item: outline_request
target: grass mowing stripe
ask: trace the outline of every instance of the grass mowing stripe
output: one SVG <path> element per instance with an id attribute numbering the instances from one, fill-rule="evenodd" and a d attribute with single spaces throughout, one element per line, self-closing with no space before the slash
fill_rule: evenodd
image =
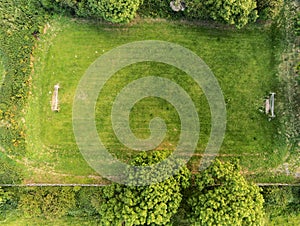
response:
<path id="1" fill-rule="evenodd" d="M 258 109 L 263 105 L 263 98 L 271 91 L 277 92 L 276 65 L 273 54 L 279 52 L 279 47 L 270 46 L 270 41 L 267 30 L 257 27 L 240 30 L 221 30 L 201 27 L 193 25 L 182 24 L 163 21 L 158 22 L 144 22 L 127 25 L 94 24 L 87 22 L 73 21 L 63 19 L 52 26 L 61 27 L 61 31 L 48 44 L 41 41 L 40 48 L 36 55 L 36 72 L 33 77 L 32 86 L 32 95 L 30 99 L 27 116 L 28 135 L 27 140 L 27 152 L 28 158 L 35 162 L 37 167 L 49 167 L 58 172 L 84 176 L 95 175 L 94 171 L 89 167 L 82 157 L 76 146 L 72 130 L 72 103 L 76 87 L 81 77 L 90 64 L 102 54 L 117 46 L 134 41 L 154 39 L 173 42 L 192 50 L 206 62 L 217 78 L 223 91 L 227 107 L 227 130 L 225 139 L 220 153 L 238 155 L 244 168 L 251 171 L 262 170 L 267 170 L 280 164 L 286 152 L 284 145 L 278 134 L 277 119 L 270 122 Z M 99 96 L 96 110 L 98 131 L 113 154 L 126 161 L 135 153 L 120 144 L 114 135 L 110 123 L 110 109 L 114 98 L 121 88 L 130 81 L 140 77 L 151 75 L 158 75 L 174 80 L 187 91 L 195 102 L 200 116 L 201 134 L 196 153 L 203 153 L 210 133 L 210 114 L 206 99 L 202 92 L 188 76 L 183 74 L 180 70 L 164 64 L 145 62 L 127 67 L 121 70 L 112 77 L 105 86 Z M 178 134 L 180 130 L 177 113 L 161 99 L 153 98 L 141 101 L 134 107 L 131 116 L 131 124 L 133 131 L 141 137 L 149 136 L 148 123 L 152 117 L 159 115 L 166 119 L 170 128 L 166 139 L 158 149 L 172 149 L 176 146 Z M 50 103 L 53 87 L 56 83 L 60 84 L 59 98 L 61 111 L 57 114 L 51 111 Z M 72 183 L 77 178 L 52 178 L 53 182 L 61 182 Z M 192 159 L 190 166 L 195 169 L 200 158 L 199 156 Z M 36 174 L 32 176 L 29 171 L 28 176 L 38 179 L 38 182 L 46 182 Z M 252 156 L 240 156 L 244 153 L 253 154 Z"/>

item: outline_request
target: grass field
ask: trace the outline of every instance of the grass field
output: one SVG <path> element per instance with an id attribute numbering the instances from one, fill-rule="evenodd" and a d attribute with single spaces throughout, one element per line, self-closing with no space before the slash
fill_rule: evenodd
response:
<path id="1" fill-rule="evenodd" d="M 0 60 L 0 86 L 1 88 L 4 77 L 4 70 L 1 58 Z"/>
<path id="2" fill-rule="evenodd" d="M 250 28 L 241 30 L 209 28 L 190 24 L 162 21 L 144 21 L 128 25 L 113 26 L 106 24 L 94 24 L 84 21 L 62 19 L 52 24 L 46 35 L 40 40 L 34 55 L 35 72 L 32 78 L 31 90 L 32 94 L 29 99 L 26 116 L 27 136 L 27 156 L 24 162 L 26 170 L 25 177 L 27 182 L 72 183 L 87 183 L 104 181 L 88 165 L 83 158 L 76 145 L 72 127 L 72 104 L 78 82 L 91 63 L 104 53 L 120 45 L 134 41 L 147 40 L 161 40 L 176 43 L 191 50 L 204 60 L 217 78 L 224 94 L 227 110 L 227 128 L 224 142 L 220 151 L 221 158 L 227 160 L 235 157 L 239 158 L 245 173 L 250 175 L 254 174 L 267 173 L 282 162 L 287 150 L 278 133 L 277 118 L 271 121 L 259 110 L 263 105 L 265 96 L 271 91 L 278 93 L 276 75 L 278 54 L 280 54 L 280 47 L 275 45 L 270 38 L 268 31 L 261 27 Z M 112 77 L 105 85 L 99 96 L 96 108 L 97 124 L 99 135 L 109 150 L 117 156 L 125 161 L 131 157 L 133 153 L 121 144 L 114 135 L 111 125 L 110 112 L 113 100 L 123 87 L 130 82 L 138 78 L 153 75 L 158 75 L 173 80 L 189 93 L 198 111 L 201 127 L 200 139 L 196 150 L 197 154 L 203 153 L 209 137 L 210 127 L 210 112 L 205 96 L 193 80 L 187 75 L 173 67 L 159 63 L 144 62 L 132 65 L 121 70 Z M 178 115 L 172 106 L 162 99 L 156 98 L 146 98 L 136 104 L 131 113 L 131 128 L 138 137 L 146 138 L 149 134 L 148 126 L 149 120 L 156 116 L 164 118 L 168 126 L 168 132 L 166 138 L 157 149 L 169 149 L 173 150 L 177 143 L 180 129 L 180 123 Z M 51 102 L 53 87 L 56 83 L 60 84 L 59 98 L 60 102 L 60 113 L 51 112 Z M 201 156 L 197 155 L 190 161 L 190 167 L 196 170 Z"/>

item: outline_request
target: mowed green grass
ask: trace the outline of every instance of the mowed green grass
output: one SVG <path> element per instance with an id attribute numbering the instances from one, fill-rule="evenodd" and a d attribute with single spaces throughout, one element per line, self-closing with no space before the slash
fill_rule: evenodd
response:
<path id="1" fill-rule="evenodd" d="M 263 106 L 265 96 L 271 91 L 277 92 L 276 69 L 277 65 L 276 58 L 279 48 L 273 45 L 266 30 L 257 27 L 242 30 L 207 28 L 191 24 L 181 24 L 177 22 L 157 21 L 141 21 L 128 25 L 116 26 L 63 19 L 54 23 L 40 42 L 35 52 L 35 72 L 32 78 L 32 94 L 29 100 L 26 116 L 27 136 L 27 163 L 26 180 L 37 182 L 102 182 L 101 178 L 86 163 L 77 147 L 73 133 L 72 122 L 72 105 L 77 85 L 88 67 L 101 55 L 116 47 L 133 41 L 150 40 L 161 40 L 176 43 L 191 50 L 204 60 L 217 78 L 224 95 L 227 109 L 227 129 L 223 144 L 220 151 L 221 158 L 227 160 L 235 157 L 239 158 L 245 172 L 266 172 L 281 163 L 286 151 L 283 142 L 279 139 L 277 119 L 270 121 L 258 109 Z M 201 129 L 199 142 L 195 153 L 200 154 L 204 152 L 210 134 L 210 110 L 204 94 L 194 81 L 186 74 L 174 67 L 160 63 L 145 62 L 132 65 L 122 69 L 107 82 L 100 93 L 96 108 L 96 123 L 100 138 L 105 144 L 109 151 L 125 162 L 129 160 L 135 152 L 130 150 L 120 143 L 114 134 L 111 125 L 110 113 L 113 101 L 122 88 L 135 79 L 147 76 L 161 76 L 173 80 L 189 93 L 198 111 Z M 168 129 L 165 139 L 156 149 L 175 149 L 180 133 L 180 122 L 178 114 L 172 106 L 164 100 L 152 97 L 143 99 L 135 105 L 130 114 L 130 123 L 132 131 L 140 138 L 147 138 L 149 134 L 149 121 L 156 116 L 165 119 Z M 60 112 L 51 112 L 51 102 L 53 87 L 56 83 L 60 84 L 59 96 Z M 193 157 L 189 164 L 193 170 L 197 170 L 201 155 Z"/>
<path id="2" fill-rule="evenodd" d="M 3 63 L 1 57 L 0 60 L 0 90 L 1 90 L 5 77 L 5 71 Z"/>

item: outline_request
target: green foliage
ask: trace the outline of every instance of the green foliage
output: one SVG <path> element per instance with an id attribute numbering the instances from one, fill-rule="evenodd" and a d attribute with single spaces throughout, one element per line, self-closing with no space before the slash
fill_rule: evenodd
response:
<path id="1" fill-rule="evenodd" d="M 182 199 L 181 188 L 188 186 L 189 176 L 190 174 L 187 168 L 183 168 L 180 173 L 165 180 L 165 181 L 147 186 L 127 186 L 114 183 L 114 184 L 103 188 L 101 197 L 93 201 L 94 205 L 101 217 L 101 221 L 102 225 L 119 225 L 123 224 L 128 225 L 165 225 L 170 224 L 171 217 L 176 213 L 180 205 Z M 134 160 L 135 164 L 140 163 L 138 164 L 147 165 L 162 160 L 165 156 L 160 152 L 154 152 L 150 154 L 143 153 Z"/>
<path id="2" fill-rule="evenodd" d="M 300 214 L 300 187 L 287 187 L 276 186 L 272 187 L 267 187 L 263 188 L 263 192 L 262 193 L 265 201 L 264 206 L 266 212 L 270 219 L 281 216 L 298 215 Z"/>
<path id="3" fill-rule="evenodd" d="M 256 0 L 257 4 L 258 13 L 260 18 L 265 19 L 274 19 L 279 13 L 283 6 L 284 2 L 284 0 Z"/>
<path id="4" fill-rule="evenodd" d="M 138 14 L 143 17 L 160 18 L 173 18 L 171 19 L 180 18 L 184 18 L 185 16 L 185 12 L 175 12 L 171 9 L 170 4 L 170 0 L 144 0 L 138 10 Z"/>
<path id="5" fill-rule="evenodd" d="M 14 162 L 0 153 L 0 184 L 12 184 L 19 183 L 21 180 L 19 171 L 21 170 L 15 166 Z"/>
<path id="6" fill-rule="evenodd" d="M 168 18 L 180 18 L 200 20 L 207 19 L 211 19 L 225 23 L 234 25 L 239 28 L 244 27 L 247 23 L 256 21 L 257 17 L 256 4 L 255 0 L 185 0 L 186 8 L 184 12 L 172 12 L 170 5 L 170 1 L 166 0 L 154 1 L 156 0 L 145 0 L 141 7 L 139 11 L 143 16 L 159 17 Z"/>
<path id="7" fill-rule="evenodd" d="M 294 20 L 295 33 L 296 35 L 300 35 L 300 12 L 297 12 L 297 14 Z M 299 71 L 300 67 L 298 64 L 298 69 Z"/>
<path id="8" fill-rule="evenodd" d="M 40 0 L 40 3 L 43 8 L 44 9 L 49 13 L 59 13 L 70 14 L 74 13 L 77 8 L 77 4 L 78 4 L 82 1 L 80 0 Z"/>
<path id="9" fill-rule="evenodd" d="M 210 167 L 196 176 L 195 181 L 195 188 L 193 188 L 187 202 L 190 208 L 188 212 L 191 223 L 195 225 L 261 225 L 264 213 L 263 210 L 263 199 L 259 187 L 246 181 L 244 177 L 239 173 L 240 169 L 237 164 L 227 163 L 222 163 L 217 159 Z"/>
<path id="10" fill-rule="evenodd" d="M 203 2 L 203 5 L 206 9 L 211 18 L 215 20 L 227 23 L 227 24 L 236 25 L 236 27 L 240 28 L 244 26 L 248 23 L 251 22 L 256 21 L 257 18 L 256 3 L 254 0 L 208 0 Z"/>
<path id="11" fill-rule="evenodd" d="M 70 216 L 77 217 L 89 217 L 98 216 L 98 214 L 96 210 L 92 204 L 92 200 L 96 199 L 97 200 L 101 196 L 102 192 L 101 193 L 101 188 L 95 187 L 81 187 L 79 191 L 77 191 L 75 197 L 76 201 L 76 205 L 68 211 L 68 215 Z"/>
<path id="12" fill-rule="evenodd" d="M 11 188 L 1 188 L 0 186 L 0 221 L 2 221 L 6 219 L 6 216 L 8 212 L 15 208 L 16 208 L 15 203 L 16 197 L 15 192 L 13 192 Z"/>
<path id="13" fill-rule="evenodd" d="M 266 211 L 270 216 L 271 217 L 278 216 L 286 212 L 289 203 L 291 203 L 293 199 L 292 191 L 290 187 L 265 187 L 267 188 L 263 188 L 263 192 L 262 193 L 265 201 L 264 206 Z"/>
<path id="14" fill-rule="evenodd" d="M 60 217 L 66 215 L 69 209 L 75 206 L 75 194 L 76 188 L 68 187 L 37 187 L 35 188 L 29 188 L 24 191 L 21 195 L 19 203 L 19 209 L 23 212 L 25 217 L 35 217 L 39 216 L 44 217 L 48 219 Z"/>
<path id="15" fill-rule="evenodd" d="M 134 18 L 142 0 L 133 0 L 129 1 L 123 0 L 100 0 L 102 1 L 96 0 L 55 0 L 57 1 L 49 0 L 41 0 L 41 3 L 46 10 L 52 12 L 75 14 L 80 17 L 86 17 L 84 18 L 93 17 L 103 19 L 115 23 L 125 23 L 129 22 Z"/>
<path id="16" fill-rule="evenodd" d="M 6 144 L 8 151 L 14 150 L 16 146 L 20 146 L 20 150 L 24 150 L 24 139 L 25 137 L 24 128 L 21 122 L 19 122 L 21 110 L 22 110 L 28 94 L 28 90 L 29 76 L 31 72 L 30 61 L 30 57 L 34 44 L 34 38 L 33 34 L 38 34 L 42 27 L 44 21 L 45 15 L 41 8 L 38 0 L 30 0 L 26 1 L 20 0 L 13 1 L 7 0 L 2 0 L 0 4 L 0 55 L 3 61 L 6 75 L 0 93 L 0 121 L 5 121 L 7 128 L 0 132 L 0 144 Z"/>
<path id="17" fill-rule="evenodd" d="M 9 192 L 4 191 L 0 186 L 0 210 L 1 210 L 4 204 L 10 199 L 11 195 L 11 193 Z"/>
<path id="18" fill-rule="evenodd" d="M 133 0 L 129 1 L 125 0 L 104 0 L 100 1 L 96 0 L 88 0 L 89 7 L 90 7 L 93 14 L 113 23 L 127 23 L 131 21 L 135 16 L 140 4 L 140 0 Z"/>

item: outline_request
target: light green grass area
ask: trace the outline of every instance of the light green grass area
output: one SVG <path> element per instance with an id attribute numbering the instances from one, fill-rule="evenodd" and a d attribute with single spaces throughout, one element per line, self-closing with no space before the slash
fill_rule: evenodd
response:
<path id="1" fill-rule="evenodd" d="M 1 58 L 0 60 L 0 86 L 2 86 L 2 84 L 4 77 L 4 69 L 3 64 Z"/>
<path id="2" fill-rule="evenodd" d="M 300 216 L 298 213 L 297 215 L 293 214 L 292 215 L 282 216 L 272 217 L 274 218 L 268 219 L 266 221 L 266 225 L 271 226 L 275 226 L 279 225 L 286 226 L 298 226 L 300 223 Z"/>
<path id="3" fill-rule="evenodd" d="M 54 23 L 47 33 L 39 42 L 38 47 L 35 51 L 35 72 L 32 78 L 31 95 L 29 99 L 26 116 L 27 136 L 26 180 L 37 182 L 82 182 L 86 183 L 103 181 L 84 160 L 76 145 L 72 127 L 72 104 L 76 89 L 80 79 L 91 63 L 104 53 L 120 45 L 134 41 L 149 40 L 161 40 L 176 43 L 191 50 L 204 60 L 216 76 L 224 94 L 227 110 L 227 128 L 224 142 L 220 151 L 221 158 L 228 160 L 234 157 L 238 157 L 245 173 L 267 172 L 281 163 L 287 151 L 279 137 L 278 132 L 277 119 L 270 121 L 258 109 L 263 106 L 265 97 L 270 91 L 277 92 L 278 82 L 276 78 L 277 58 L 279 47 L 274 46 L 268 35 L 268 31 L 258 27 L 241 30 L 206 28 L 196 25 L 162 21 L 143 21 L 128 25 L 93 24 L 81 21 L 63 19 Z M 114 98 L 125 85 L 138 78 L 148 76 L 161 76 L 173 80 L 188 92 L 196 106 L 199 116 L 201 131 L 196 153 L 202 154 L 205 148 L 209 137 L 210 127 L 210 113 L 208 104 L 202 91 L 190 77 L 178 69 L 161 63 L 145 62 L 129 66 L 116 73 L 106 84 L 100 94 L 96 108 L 96 120 L 98 132 L 108 149 L 118 157 L 126 161 L 132 156 L 133 152 L 120 143 L 114 134 L 111 125 L 110 112 Z M 130 116 L 131 127 L 136 136 L 142 138 L 149 136 L 148 126 L 151 119 L 158 116 L 164 118 L 169 128 L 165 139 L 157 149 L 175 149 L 180 132 L 180 123 L 178 115 L 173 107 L 164 100 L 157 98 L 145 98 L 134 106 Z M 53 87 L 58 82 L 60 86 L 59 94 L 60 112 L 51 112 L 51 102 Z M 197 155 L 189 162 L 191 169 L 196 170 L 201 156 Z"/>
<path id="4" fill-rule="evenodd" d="M 55 219 L 51 219 L 39 218 L 38 217 L 34 218 L 26 218 L 18 216 L 18 212 L 14 211 L 13 213 L 17 213 L 15 215 L 11 215 L 4 221 L 0 222 L 2 224 L 0 225 L 13 226 L 19 225 L 28 226 L 38 226 L 42 225 L 49 226 L 57 226 L 66 225 L 64 226 L 70 225 L 79 226 L 83 225 L 94 226 L 99 225 L 98 219 L 93 219 L 92 217 L 88 218 L 72 217 L 64 217 Z"/>

